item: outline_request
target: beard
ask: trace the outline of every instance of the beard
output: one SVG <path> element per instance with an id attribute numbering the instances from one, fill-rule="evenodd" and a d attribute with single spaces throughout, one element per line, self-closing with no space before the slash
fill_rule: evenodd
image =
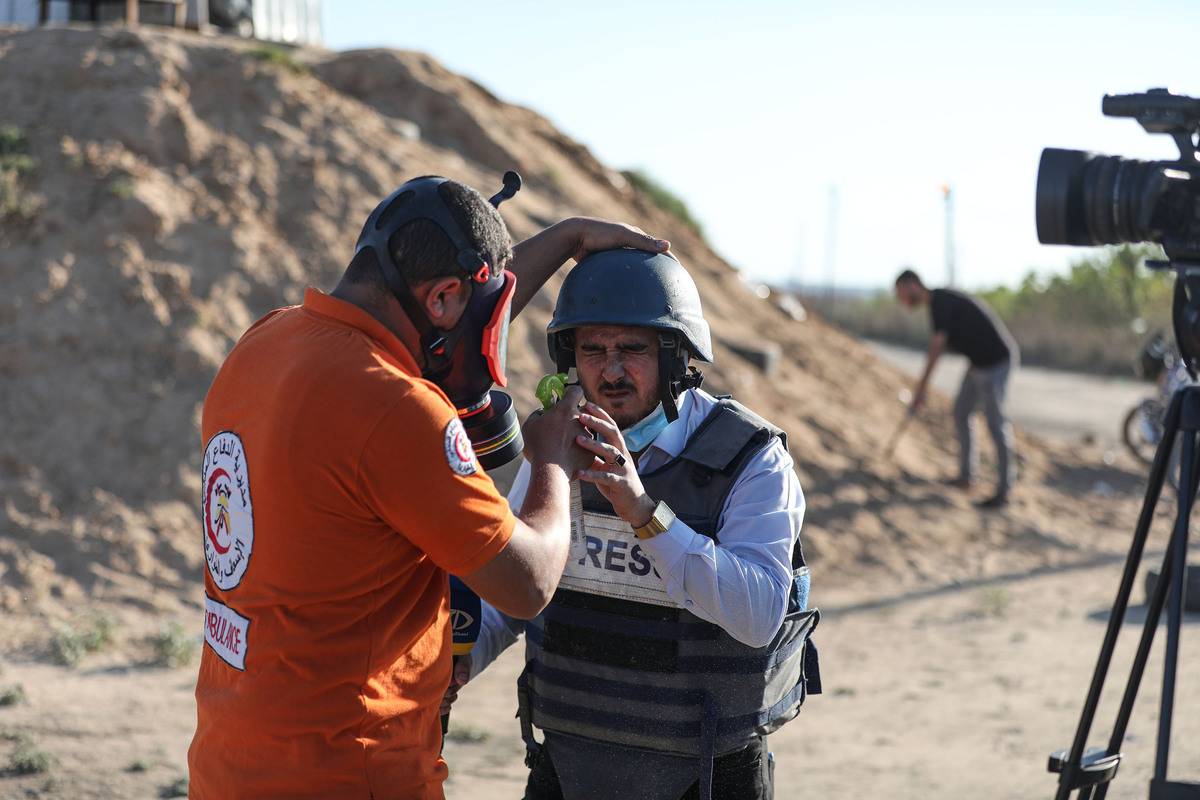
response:
<path id="1" fill-rule="evenodd" d="M 613 383 L 602 381 L 597 388 L 597 396 L 594 401 L 609 414 L 620 429 L 625 430 L 651 414 L 658 403 L 657 398 L 642 398 L 633 384 L 624 379 Z"/>

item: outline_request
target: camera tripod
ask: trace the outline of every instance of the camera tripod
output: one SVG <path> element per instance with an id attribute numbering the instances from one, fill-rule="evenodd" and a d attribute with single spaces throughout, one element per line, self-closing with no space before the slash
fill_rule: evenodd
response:
<path id="1" fill-rule="evenodd" d="M 1167 411 L 1163 436 L 1156 451 L 1145 496 L 1099 656 L 1071 749 L 1054 752 L 1049 759 L 1049 771 L 1060 774 L 1056 800 L 1066 800 L 1078 789 L 1078 800 L 1102 800 L 1117 772 L 1122 756 L 1120 751 L 1163 608 L 1167 613 L 1167 636 L 1154 775 L 1149 788 L 1149 800 L 1200 800 L 1200 783 L 1170 781 L 1167 777 L 1180 631 L 1182 619 L 1190 516 L 1200 481 L 1200 386 L 1185 386 L 1175 393 Z M 1177 515 L 1160 573 L 1150 597 L 1141 636 L 1107 748 L 1085 748 L 1143 554 L 1176 441 L 1182 438 Z"/>

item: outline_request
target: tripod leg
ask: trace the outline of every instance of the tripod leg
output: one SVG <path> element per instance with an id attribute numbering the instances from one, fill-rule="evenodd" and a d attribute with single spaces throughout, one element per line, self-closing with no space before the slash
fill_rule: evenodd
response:
<path id="1" fill-rule="evenodd" d="M 1173 551 L 1169 543 L 1154 591 L 1147 602 L 1147 612 L 1138 646 L 1107 750 L 1109 754 L 1120 752 L 1156 632 L 1165 606 L 1173 572 Z M 1094 800 L 1105 800 L 1109 783 L 1097 788 Z"/>
<path id="2" fill-rule="evenodd" d="M 1103 642 L 1068 759 L 1060 775 L 1056 800 L 1068 800 L 1078 773 L 1105 680 L 1115 649 L 1117 638 L 1124 621 L 1129 599 L 1143 555 L 1149 531 L 1163 486 L 1172 450 L 1179 431 L 1182 401 L 1185 388 L 1173 395 L 1164 424 L 1164 435 L 1157 448 L 1145 496 L 1116 597 L 1114 601 Z"/>
<path id="3" fill-rule="evenodd" d="M 1171 572 L 1160 576 L 1162 582 L 1170 581 L 1170 595 L 1167 604 L 1167 635 L 1155 770 L 1155 779 L 1166 781 L 1167 774 L 1175 689 L 1180 630 L 1183 608 L 1183 593 L 1185 582 L 1189 520 L 1196 491 L 1196 477 L 1194 473 L 1196 438 L 1194 433 L 1184 438 L 1182 456 L 1180 462 L 1181 475 L 1179 497 L 1179 515 L 1169 549 Z"/>
<path id="4" fill-rule="evenodd" d="M 1138 647 L 1108 747 L 1107 753 L 1115 753 L 1120 751 L 1158 625 L 1177 571 L 1176 544 L 1179 540 L 1177 534 L 1182 523 L 1185 549 L 1190 518 L 1190 510 L 1195 498 L 1200 477 L 1200 447 L 1196 446 L 1197 431 L 1186 428 L 1200 420 L 1193 419 L 1185 408 L 1181 413 L 1181 426 L 1186 430 L 1181 450 L 1191 444 L 1194 451 L 1190 460 L 1185 456 L 1180 459 L 1181 476 L 1176 520 L 1154 591 L 1147 602 L 1147 613 Z M 1095 800 L 1102 800 L 1106 797 L 1108 784 L 1098 787 Z M 1165 666 L 1173 671 L 1173 661 L 1168 660 Z M 1164 718 L 1160 711 L 1160 727 Z M 1190 468 L 1190 475 L 1184 472 Z"/>

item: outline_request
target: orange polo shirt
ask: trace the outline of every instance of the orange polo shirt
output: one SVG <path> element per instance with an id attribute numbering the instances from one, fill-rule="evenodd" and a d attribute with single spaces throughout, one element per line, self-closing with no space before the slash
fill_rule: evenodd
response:
<path id="1" fill-rule="evenodd" d="M 477 462 L 451 403 L 435 385 L 421 378 L 411 354 L 381 323 L 353 305 L 309 288 L 302 305 L 278 310 L 258 321 L 238 342 L 214 380 L 203 408 L 202 522 L 205 559 L 205 643 L 196 692 L 199 723 L 188 754 L 192 798 L 369 798 L 440 799 L 447 768 L 441 757 L 438 706 L 451 674 L 448 572 L 467 574 L 483 566 L 505 548 L 515 525 L 514 515 Z"/>

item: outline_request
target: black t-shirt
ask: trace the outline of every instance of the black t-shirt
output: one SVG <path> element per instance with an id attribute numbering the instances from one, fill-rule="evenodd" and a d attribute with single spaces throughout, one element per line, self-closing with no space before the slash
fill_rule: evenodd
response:
<path id="1" fill-rule="evenodd" d="M 930 292 L 930 312 L 933 331 L 945 333 L 950 350 L 965 355 L 974 367 L 990 367 L 1010 358 L 1015 349 L 1015 345 L 1009 332 L 991 309 L 983 302 L 960 292 L 950 289 L 935 289 Z"/>

